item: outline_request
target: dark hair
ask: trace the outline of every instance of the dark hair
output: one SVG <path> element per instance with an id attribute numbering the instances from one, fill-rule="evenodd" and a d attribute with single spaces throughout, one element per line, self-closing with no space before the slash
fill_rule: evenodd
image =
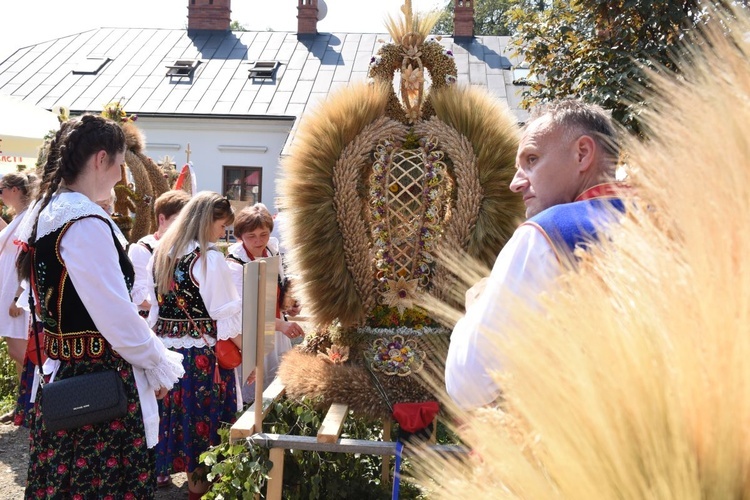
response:
<path id="1" fill-rule="evenodd" d="M 255 230 L 259 227 L 263 227 L 268 228 L 269 232 L 273 230 L 274 225 L 274 221 L 272 216 L 265 205 L 261 203 L 257 203 L 253 205 L 245 207 L 236 215 L 234 223 L 233 232 L 236 238 L 240 238 L 244 234 Z"/>
<path id="2" fill-rule="evenodd" d="M 577 98 L 566 98 L 539 105 L 532 110 L 528 123 L 545 116 L 550 116 L 552 123 L 561 126 L 567 130 L 575 130 L 592 137 L 602 149 L 606 155 L 616 162 L 619 157 L 620 150 L 617 132 L 609 113 L 598 105 L 585 102 Z"/>
<path id="3" fill-rule="evenodd" d="M 29 240 L 28 245 L 33 247 L 36 238 L 39 215 L 48 204 L 63 180 L 68 184 L 74 183 L 82 171 L 90 157 L 103 150 L 112 158 L 126 149 L 125 136 L 120 126 L 112 120 L 93 114 L 86 114 L 77 119 L 72 119 L 62 123 L 60 129 L 51 143 L 44 168 L 43 188 L 37 197 L 37 204 L 40 204 Z M 31 262 L 29 251 L 19 253 L 17 264 L 19 279 L 29 279 Z"/>
<path id="4" fill-rule="evenodd" d="M 52 138 L 45 143 L 43 154 L 43 163 L 37 167 L 37 174 L 41 179 L 40 192 L 46 192 L 50 182 L 56 172 L 59 161 L 59 147 L 68 131 L 74 122 L 74 120 L 67 120 L 61 123 L 60 127 Z"/>

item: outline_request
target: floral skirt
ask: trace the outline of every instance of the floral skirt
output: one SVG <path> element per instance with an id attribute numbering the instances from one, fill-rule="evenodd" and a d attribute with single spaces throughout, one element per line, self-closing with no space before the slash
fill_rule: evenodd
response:
<path id="1" fill-rule="evenodd" d="M 43 422 L 40 403 L 44 391 L 38 392 L 31 438 L 29 465 L 25 499 L 87 499 L 94 498 L 127 499 L 149 499 L 154 497 L 156 484 L 154 471 L 155 459 L 154 451 L 147 448 L 140 404 L 131 365 L 116 358 L 108 351 L 100 360 L 79 360 L 74 363 L 63 362 L 57 373 L 57 379 L 118 367 L 124 383 L 128 404 L 127 414 L 122 418 L 99 424 L 85 426 L 77 429 L 48 432 Z"/>
<path id="2" fill-rule="evenodd" d="M 14 424 L 17 426 L 22 426 L 31 429 L 33 428 L 34 404 L 31 400 L 31 394 L 33 386 L 34 377 L 34 373 L 36 369 L 36 365 L 29 360 L 28 357 L 24 357 L 23 365 L 19 385 L 18 396 L 15 407 Z"/>
<path id="3" fill-rule="evenodd" d="M 236 419 L 237 407 L 236 386 L 234 370 L 219 369 L 220 383 L 214 383 L 215 357 L 211 348 L 179 348 L 173 350 L 183 355 L 184 376 L 160 403 L 160 411 L 159 442 L 156 448 L 158 476 L 182 472 L 191 472 L 200 466 L 200 454 L 221 442 L 217 432 L 223 423 L 232 424 Z"/>

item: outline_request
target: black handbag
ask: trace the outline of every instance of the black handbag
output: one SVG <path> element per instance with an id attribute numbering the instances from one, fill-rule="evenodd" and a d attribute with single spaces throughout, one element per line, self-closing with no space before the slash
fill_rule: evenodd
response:
<path id="1" fill-rule="evenodd" d="M 41 410 L 42 418 L 48 432 L 53 432 L 64 429 L 68 430 L 109 421 L 125 416 L 127 412 L 128 405 L 123 383 L 119 373 L 114 369 L 100 372 L 88 373 L 48 383 L 43 386 L 41 397 Z"/>
<path id="2" fill-rule="evenodd" d="M 51 383 L 44 383 L 44 377 L 41 365 L 37 365 L 41 383 L 41 417 L 48 433 L 60 430 L 68 430 L 109 421 L 126 416 L 128 405 L 123 382 L 117 370 L 109 370 L 79 375 L 55 381 Z M 34 267 L 32 263 L 29 299 L 33 325 L 37 324 L 35 298 L 36 288 Z M 42 359 L 38 328 L 33 328 L 38 359 Z"/>

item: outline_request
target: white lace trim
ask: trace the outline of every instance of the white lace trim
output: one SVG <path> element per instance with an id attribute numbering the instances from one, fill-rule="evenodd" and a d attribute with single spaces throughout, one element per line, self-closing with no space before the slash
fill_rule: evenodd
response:
<path id="1" fill-rule="evenodd" d="M 175 338 L 163 337 L 159 337 L 160 339 L 167 348 L 198 348 L 206 346 L 206 342 L 201 338 L 194 338 L 186 336 L 184 337 Z M 210 336 L 206 336 L 206 338 L 210 347 L 214 347 L 216 340 Z"/>
<path id="2" fill-rule="evenodd" d="M 185 373 L 184 368 L 182 363 L 183 359 L 182 355 L 173 351 L 165 350 L 165 360 L 153 368 L 145 370 L 145 374 L 149 384 L 153 388 L 157 388 L 164 387 L 170 389 L 183 377 Z"/>
<path id="3" fill-rule="evenodd" d="M 95 215 L 100 217 L 109 223 L 120 243 L 125 247 L 128 242 L 117 226 L 107 213 L 98 205 L 81 193 L 67 191 L 63 192 L 57 192 L 44 210 L 38 214 L 38 220 L 36 240 L 57 230 L 71 220 L 77 219 L 82 217 Z M 31 210 L 30 216 L 25 219 L 20 230 L 19 239 L 28 243 L 40 204 L 35 204 Z"/>
<path id="4" fill-rule="evenodd" d="M 157 414 L 144 419 L 144 427 L 147 446 L 149 448 L 155 447 L 159 440 L 159 415 Z"/>

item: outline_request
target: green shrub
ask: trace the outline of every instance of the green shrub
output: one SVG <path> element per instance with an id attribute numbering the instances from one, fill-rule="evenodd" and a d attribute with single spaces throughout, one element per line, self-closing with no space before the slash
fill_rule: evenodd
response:
<path id="1" fill-rule="evenodd" d="M 283 498 L 293 500 L 349 498 L 366 499 L 391 499 L 391 485 L 380 485 L 382 457 L 362 454 L 330 453 L 295 450 L 286 450 L 284 463 Z M 201 455 L 201 460 L 207 467 L 209 480 L 215 481 L 210 491 L 205 498 L 218 500 L 234 498 L 251 499 L 255 492 L 265 492 L 265 484 L 270 466 L 267 449 L 244 444 L 228 445 L 228 431 L 222 431 L 222 444 Z M 285 400 L 275 403 L 264 421 L 263 431 L 267 433 L 307 436 L 315 436 L 324 418 L 324 412 L 317 409 L 319 402 L 306 399 L 300 402 Z M 342 437 L 357 439 L 383 440 L 381 423 L 357 417 L 350 413 L 344 424 Z M 400 494 L 401 499 L 415 499 L 423 497 L 421 490 L 407 481 L 402 476 Z M 408 459 L 402 462 L 402 474 L 407 474 L 409 467 Z"/>

